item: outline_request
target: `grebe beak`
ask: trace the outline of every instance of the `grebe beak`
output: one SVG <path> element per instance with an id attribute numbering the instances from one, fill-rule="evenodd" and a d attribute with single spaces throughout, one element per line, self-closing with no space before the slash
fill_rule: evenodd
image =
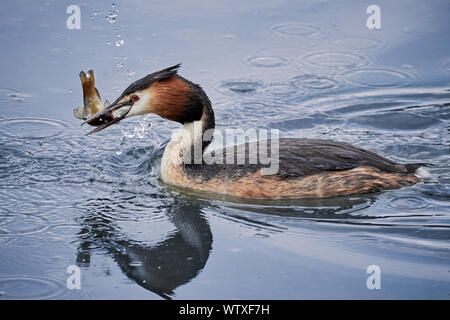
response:
<path id="1" fill-rule="evenodd" d="M 111 125 L 120 121 L 125 118 L 131 109 L 133 102 L 130 98 L 130 100 L 119 103 L 115 103 L 100 111 L 90 117 L 84 122 L 81 124 L 83 125 L 86 123 L 93 125 L 101 124 L 93 130 L 86 134 L 89 135 L 102 130 Z M 115 111 L 121 109 L 118 115 L 113 113 Z"/>

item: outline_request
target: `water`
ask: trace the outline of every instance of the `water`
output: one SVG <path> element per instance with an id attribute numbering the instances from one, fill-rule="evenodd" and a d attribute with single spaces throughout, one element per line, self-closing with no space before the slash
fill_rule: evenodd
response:
<path id="1" fill-rule="evenodd" d="M 35 1 L 22 5 L 6 0 L 0 14 L 2 52 L 0 86 L 0 299 L 110 299 L 114 298 L 175 299 L 229 298 L 248 299 L 356 298 L 371 299 L 424 298 L 449 299 L 450 289 L 450 138 L 450 59 L 448 2 L 378 1 L 382 15 L 382 31 L 366 29 L 366 5 L 349 2 L 305 1 L 242 3 L 116 1 L 81 5 L 82 19 L 81 30 L 68 30 L 65 25 L 67 1 Z M 182 61 L 181 75 L 202 85 L 213 103 L 219 128 L 279 128 L 282 136 L 342 140 L 377 152 L 397 161 L 433 163 L 428 180 L 411 187 L 374 194 L 330 199 L 246 202 L 237 203 L 186 195 L 159 184 L 159 164 L 165 143 L 177 125 L 153 116 L 130 119 L 93 136 L 84 136 L 88 129 L 72 116 L 72 110 L 83 102 L 78 72 L 94 68 L 101 97 L 113 101 L 129 83 L 151 72 Z M 366 267 L 377 264 L 381 271 L 381 290 L 368 290 Z M 70 290 L 65 286 L 70 264 L 81 267 L 81 290 Z"/>

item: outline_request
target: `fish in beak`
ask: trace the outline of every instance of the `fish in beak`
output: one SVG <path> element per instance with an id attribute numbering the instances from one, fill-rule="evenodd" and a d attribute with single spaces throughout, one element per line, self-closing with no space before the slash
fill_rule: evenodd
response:
<path id="1" fill-rule="evenodd" d="M 90 131 L 87 135 L 100 131 L 120 121 L 125 118 L 131 109 L 134 102 L 130 99 L 119 103 L 115 103 L 102 110 L 99 111 L 87 119 L 81 124 L 84 125 L 85 123 L 93 125 L 99 125 L 94 130 Z"/>
<path id="2" fill-rule="evenodd" d="M 109 101 L 102 102 L 100 95 L 95 85 L 95 78 L 93 70 L 89 70 L 87 75 L 83 70 L 79 75 L 82 84 L 83 92 L 83 97 L 84 107 L 81 107 L 74 109 L 73 113 L 75 117 L 83 120 L 87 119 L 101 110 L 105 108 L 109 105 Z M 90 122 L 91 125 L 100 125 L 101 123 Z"/>
<path id="3" fill-rule="evenodd" d="M 195 109 L 193 113 L 191 97 L 196 93 L 191 84 L 177 75 L 177 70 L 180 66 L 180 64 L 152 73 L 130 84 L 118 98 L 110 105 L 99 110 L 86 118 L 82 125 L 86 123 L 98 127 L 88 133 L 88 135 L 102 130 L 118 122 L 127 117 L 152 113 L 157 114 L 167 119 L 177 121 L 181 123 L 189 122 L 200 119 L 202 109 Z"/>

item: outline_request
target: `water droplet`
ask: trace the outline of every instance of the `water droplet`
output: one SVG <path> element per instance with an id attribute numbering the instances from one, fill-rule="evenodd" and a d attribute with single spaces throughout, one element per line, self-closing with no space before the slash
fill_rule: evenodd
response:
<path id="1" fill-rule="evenodd" d="M 118 39 L 115 43 L 116 46 L 119 47 L 124 45 L 124 40 L 122 39 Z"/>
<path id="2" fill-rule="evenodd" d="M 120 155 L 124 152 L 123 151 L 125 144 L 125 137 L 122 137 L 118 148 L 115 153 L 115 154 L 119 156 Z"/>
<path id="3" fill-rule="evenodd" d="M 95 10 L 90 16 L 90 18 L 91 20 L 98 16 L 99 9 L 95 9 Z"/>
<path id="4" fill-rule="evenodd" d="M 114 9 L 115 6 L 114 5 L 112 10 L 111 8 L 108 12 L 106 16 L 106 20 L 111 24 L 116 22 L 118 15 L 118 10 Z"/>
<path id="5" fill-rule="evenodd" d="M 137 138 L 142 139 L 145 137 L 145 133 L 146 129 L 145 124 L 141 119 L 140 123 L 140 127 L 135 129 L 135 133 Z"/>
<path id="6" fill-rule="evenodd" d="M 129 263 L 129 266 L 136 267 L 144 266 L 142 265 L 144 264 L 140 261 L 133 261 Z"/>

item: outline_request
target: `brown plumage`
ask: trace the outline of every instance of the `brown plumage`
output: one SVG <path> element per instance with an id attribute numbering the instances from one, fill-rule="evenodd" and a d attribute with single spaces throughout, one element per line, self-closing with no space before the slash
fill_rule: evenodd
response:
<path id="1" fill-rule="evenodd" d="M 245 198 L 285 198 L 326 197 L 364 193 L 370 193 L 383 190 L 394 189 L 414 184 L 421 180 L 413 174 L 419 165 L 409 164 L 410 165 L 397 164 L 374 153 L 358 148 L 346 143 L 322 140 L 304 139 L 288 139 L 279 140 L 279 171 L 273 175 L 261 175 L 261 168 L 268 166 L 245 164 L 241 165 L 233 164 L 226 164 L 212 165 L 202 164 L 194 165 L 186 164 L 178 168 L 172 168 L 170 177 L 165 178 L 167 183 L 190 189 L 230 195 Z M 257 148 L 258 142 L 233 147 L 235 151 L 240 150 L 246 153 L 246 164 L 250 148 Z M 224 164 L 230 150 L 224 149 Z"/>
<path id="2" fill-rule="evenodd" d="M 200 118 L 202 112 L 202 108 L 192 108 L 190 105 L 190 99 L 192 99 L 191 88 L 185 81 L 178 77 L 171 77 L 165 81 L 159 82 L 155 82 L 149 89 L 150 93 L 152 96 L 152 107 L 151 112 L 157 114 L 166 119 L 182 123 L 195 121 L 190 119 L 191 118 L 197 120 Z"/>
<path id="3" fill-rule="evenodd" d="M 171 183 L 179 187 L 183 187 L 189 189 L 229 195 L 242 198 L 269 199 L 286 198 L 327 197 L 348 195 L 360 193 L 370 193 L 379 191 L 399 188 L 417 183 L 420 180 L 412 174 L 390 173 L 381 172 L 380 170 L 367 167 L 357 167 L 357 168 L 336 172 L 324 172 L 300 178 L 284 179 L 276 175 L 261 175 L 260 171 L 229 179 L 213 178 L 207 180 L 191 178 L 178 169 L 174 168 Z"/>

